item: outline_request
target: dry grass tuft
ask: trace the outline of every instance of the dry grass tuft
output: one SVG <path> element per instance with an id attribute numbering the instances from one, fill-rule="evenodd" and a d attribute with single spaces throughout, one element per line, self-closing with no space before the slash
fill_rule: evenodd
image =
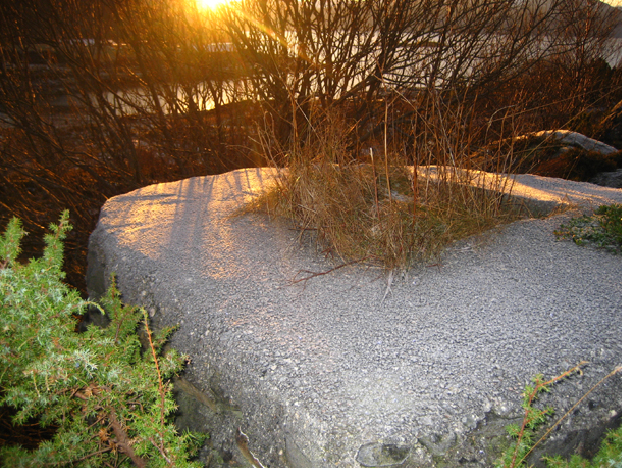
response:
<path id="1" fill-rule="evenodd" d="M 472 184 L 473 175 L 471 171 L 455 170 L 448 167 L 419 167 L 417 173 L 399 157 L 379 158 L 370 150 L 371 162 L 363 163 L 348 158 L 347 130 L 332 122 L 318 137 L 317 130 L 314 139 L 290 152 L 280 151 L 286 160 L 287 169 L 281 171 L 273 187 L 246 207 L 247 212 L 260 212 L 292 219 L 300 230 L 315 230 L 322 249 L 330 251 L 345 261 L 365 259 L 389 269 L 404 269 L 416 262 L 429 261 L 438 256 L 442 249 L 453 241 L 486 231 L 497 225 L 517 220 L 519 212 L 504 202 L 503 192 L 510 187 L 492 187 L 496 190 L 487 190 Z M 271 147 L 270 154 L 280 152 Z"/>

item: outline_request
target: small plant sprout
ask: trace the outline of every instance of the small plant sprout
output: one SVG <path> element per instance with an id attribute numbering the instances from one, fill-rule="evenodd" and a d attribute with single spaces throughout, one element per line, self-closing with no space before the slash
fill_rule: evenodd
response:
<path id="1" fill-rule="evenodd" d="M 593 216 L 585 216 L 571 219 L 567 225 L 561 225 L 559 230 L 553 232 L 558 238 L 571 239 L 578 245 L 592 245 L 616 254 L 622 253 L 622 204 L 614 204 L 612 205 L 602 205 L 595 211 Z"/>

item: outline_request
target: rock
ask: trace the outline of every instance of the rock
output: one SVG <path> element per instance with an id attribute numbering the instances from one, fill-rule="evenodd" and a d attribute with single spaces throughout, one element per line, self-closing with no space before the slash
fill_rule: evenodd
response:
<path id="1" fill-rule="evenodd" d="M 599 174 L 592 178 L 589 182 L 602 186 L 616 188 L 622 188 L 622 169 L 618 169 L 617 171 L 609 172 L 603 172 Z"/>
<path id="2" fill-rule="evenodd" d="M 527 138 L 533 137 L 547 141 L 556 141 L 564 144 L 566 148 L 578 148 L 590 152 L 595 152 L 604 155 L 615 153 L 618 151 L 616 148 L 578 133 L 566 130 L 546 130 L 527 136 Z"/>
<path id="3" fill-rule="evenodd" d="M 617 148 L 622 149 L 622 101 L 619 101 L 601 121 L 597 130 L 597 137 L 601 140 Z"/>
<path id="4" fill-rule="evenodd" d="M 274 173 L 266 169 L 251 169 L 148 187 L 107 200 L 89 244 L 89 290 L 93 299 L 102 293 L 114 271 L 124 301 L 144 306 L 152 317 L 154 329 L 178 324 L 170 344 L 193 360 L 175 386 L 181 408 L 176 422 L 182 427 L 210 432 L 210 445 L 201 451 L 207 458 L 214 449 L 229 466 L 248 466 L 234 439 L 238 426 L 249 436 L 249 448 L 264 465 L 274 468 L 358 468 L 375 463 L 410 468 L 432 466 L 469 466 L 494 461 L 507 437 L 501 428 L 521 417 L 521 391 L 535 374 L 557 375 L 583 359 L 591 361 L 582 373 L 557 384 L 543 402 L 563 415 L 584 393 L 619 364 L 622 348 L 619 322 L 622 300 L 619 257 L 555 240 L 552 233 L 567 215 L 521 221 L 477 239 L 466 239 L 445 252 L 434 269 L 421 265 L 394 278 L 387 295 L 387 281 L 382 272 L 367 265 L 346 267 L 295 284 L 293 280 L 311 272 L 326 272 L 341 264 L 317 252 L 312 238 L 305 238 L 288 223 L 259 215 L 239 215 L 239 208 L 272 182 Z M 513 190 L 526 198 L 558 206 L 563 203 L 585 206 L 622 200 L 622 191 L 584 183 L 521 174 L 514 181 Z M 584 405 L 558 433 L 570 435 L 573 430 L 596 433 L 612 420 L 609 414 L 622 414 L 618 375 L 590 394 L 591 405 Z"/>
<path id="5" fill-rule="evenodd" d="M 523 165 L 530 164 L 533 166 L 527 173 L 548 177 L 562 178 L 575 181 L 587 181 L 596 176 L 600 173 L 615 170 L 618 166 L 618 160 L 622 160 L 622 152 L 604 154 L 594 151 L 588 151 L 581 149 L 572 147 L 570 148 L 563 148 L 555 154 L 550 155 L 534 154 L 533 158 L 527 158 Z"/>
<path id="6" fill-rule="evenodd" d="M 601 173 L 615 171 L 622 166 L 622 152 L 611 146 L 578 133 L 565 130 L 549 131 L 547 130 L 497 142 L 474 155 L 474 164 L 486 171 L 495 170 L 499 164 L 495 157 L 488 156 L 495 154 L 492 149 L 501 149 L 500 154 L 502 158 L 511 153 L 514 161 L 504 170 L 516 174 L 532 174 L 547 177 L 561 178 L 576 181 L 589 181 Z"/>

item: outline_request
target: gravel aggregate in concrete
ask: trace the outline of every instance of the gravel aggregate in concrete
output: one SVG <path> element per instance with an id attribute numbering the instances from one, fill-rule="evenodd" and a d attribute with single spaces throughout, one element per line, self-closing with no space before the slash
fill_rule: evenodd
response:
<path id="1" fill-rule="evenodd" d="M 301 242 L 289 224 L 260 215 L 231 216 L 238 207 L 259 192 L 273 177 L 268 169 L 254 169 L 151 186 L 107 200 L 90 243 L 89 286 L 93 295 L 99 294 L 114 271 L 125 301 L 145 305 L 157 326 L 180 324 L 171 345 L 193 357 L 185 376 L 201 391 L 210 391 L 238 413 L 229 425 L 239 424 L 249 436 L 256 455 L 271 467 L 358 467 L 374 453 L 389 452 L 402 456 L 404 446 L 412 448 L 404 466 L 433 466 L 438 457 L 451 458 L 453 449 L 495 418 L 519 418 L 523 386 L 536 374 L 557 375 L 583 360 L 590 361 L 582 374 L 559 386 L 548 399 L 561 415 L 593 384 L 622 363 L 622 257 L 557 239 L 552 233 L 564 222 L 603 203 L 622 202 L 622 190 L 531 176 L 517 176 L 516 195 L 575 207 L 566 213 L 539 219 L 524 220 L 451 245 L 435 265 L 421 265 L 403 273 L 392 274 L 364 265 L 351 266 L 292 285 L 303 271 L 324 272 L 339 264 L 319 253 L 312 242 Z M 622 411 L 621 379 L 618 375 L 592 395 L 594 406 L 573 419 L 573 427 L 589 429 L 617 418 Z M 464 466 L 487 466 L 490 457 L 482 448 L 458 463 Z M 211 431 L 214 445 L 231 446 L 233 426 Z"/>

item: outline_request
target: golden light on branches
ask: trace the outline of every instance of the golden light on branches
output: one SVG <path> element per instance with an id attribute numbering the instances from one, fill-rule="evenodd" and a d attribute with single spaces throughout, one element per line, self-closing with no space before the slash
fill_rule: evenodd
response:
<path id="1" fill-rule="evenodd" d="M 229 0 L 196 0 L 197 7 L 201 10 L 210 10 L 215 11 L 225 4 L 229 3 Z"/>

